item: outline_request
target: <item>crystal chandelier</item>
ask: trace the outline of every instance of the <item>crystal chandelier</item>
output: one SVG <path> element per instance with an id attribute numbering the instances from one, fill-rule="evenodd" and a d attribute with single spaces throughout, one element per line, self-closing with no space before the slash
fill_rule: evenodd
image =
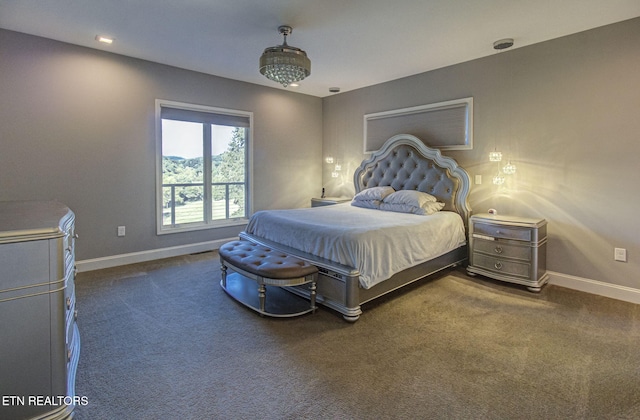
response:
<path id="1" fill-rule="evenodd" d="M 291 34 L 292 30 L 291 26 L 280 26 L 278 29 L 279 33 L 283 35 L 284 41 L 282 45 L 266 48 L 260 58 L 260 73 L 269 79 L 279 83 L 286 87 L 291 84 L 302 80 L 310 75 L 311 65 L 310 61 L 305 51 L 287 44 L 287 36 Z"/>

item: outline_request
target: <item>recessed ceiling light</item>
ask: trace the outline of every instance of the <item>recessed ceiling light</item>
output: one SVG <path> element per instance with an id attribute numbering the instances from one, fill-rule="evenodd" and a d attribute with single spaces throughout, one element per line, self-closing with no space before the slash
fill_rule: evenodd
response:
<path id="1" fill-rule="evenodd" d="M 106 36 L 96 35 L 95 39 L 99 42 L 107 44 L 112 44 L 114 40 L 114 38 L 108 37 Z"/>
<path id="2" fill-rule="evenodd" d="M 299 87 L 299 84 L 297 83 L 293 83 L 289 84 L 289 87 Z"/>
<path id="3" fill-rule="evenodd" d="M 515 41 L 511 38 L 506 38 L 494 42 L 493 45 L 494 49 L 499 50 L 507 49 L 513 46 Z"/>

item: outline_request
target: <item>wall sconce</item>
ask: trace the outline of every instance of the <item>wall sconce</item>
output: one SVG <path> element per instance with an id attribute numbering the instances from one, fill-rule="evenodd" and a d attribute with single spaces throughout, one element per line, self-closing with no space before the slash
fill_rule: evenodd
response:
<path id="1" fill-rule="evenodd" d="M 331 178 L 336 178 L 340 177 L 340 173 L 342 169 L 342 167 L 341 163 L 339 159 L 336 159 L 332 156 L 326 156 L 324 160 L 327 164 L 333 165 L 335 161 L 335 164 L 331 173 Z"/>
<path id="2" fill-rule="evenodd" d="M 507 163 L 503 168 L 501 172 L 499 168 L 497 173 L 492 179 L 493 185 L 502 185 L 505 183 L 506 179 L 504 175 L 511 175 L 515 174 L 516 170 L 516 166 L 512 163 L 509 159 Z M 502 153 L 497 151 L 493 151 L 495 152 L 490 152 L 489 157 L 490 162 L 500 162 L 502 159 Z"/>
<path id="3" fill-rule="evenodd" d="M 342 166 L 339 160 L 337 160 L 332 173 L 332 177 L 334 178 L 338 178 L 342 169 Z"/>
<path id="4" fill-rule="evenodd" d="M 516 171 L 516 166 L 510 162 L 510 159 L 507 164 L 507 165 L 504 166 L 502 170 L 504 174 L 511 175 L 515 173 Z"/>
<path id="5" fill-rule="evenodd" d="M 498 172 L 492 179 L 493 184 L 497 185 L 501 185 L 505 183 L 505 178 L 502 174 L 501 172 Z"/>
<path id="6" fill-rule="evenodd" d="M 489 160 L 492 162 L 498 162 L 502 160 L 502 153 L 497 151 L 495 151 L 489 153 Z"/>

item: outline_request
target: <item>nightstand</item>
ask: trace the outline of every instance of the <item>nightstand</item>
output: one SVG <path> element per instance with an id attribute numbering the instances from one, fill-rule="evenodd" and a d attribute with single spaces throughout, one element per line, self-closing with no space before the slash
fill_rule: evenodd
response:
<path id="1" fill-rule="evenodd" d="M 350 202 L 352 199 L 348 197 L 326 197 L 322 198 L 312 198 L 311 201 L 311 207 L 317 207 L 337 204 L 346 202 Z"/>
<path id="2" fill-rule="evenodd" d="M 504 281 L 525 285 L 529 291 L 539 292 L 543 285 L 547 283 L 549 277 L 546 271 L 546 261 L 547 223 L 545 219 L 486 214 L 478 214 L 470 218 L 469 234 L 470 254 L 467 270 L 468 274 L 472 276 L 478 274 Z"/>

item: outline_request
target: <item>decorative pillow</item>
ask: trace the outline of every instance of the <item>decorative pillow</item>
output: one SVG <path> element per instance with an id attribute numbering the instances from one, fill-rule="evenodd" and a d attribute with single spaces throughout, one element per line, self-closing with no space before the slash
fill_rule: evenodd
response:
<path id="1" fill-rule="evenodd" d="M 419 208 L 423 208 L 426 203 L 433 202 L 437 201 L 436 197 L 426 193 L 414 190 L 401 190 L 393 193 L 385 197 L 384 200 L 385 203 L 407 205 Z"/>
<path id="2" fill-rule="evenodd" d="M 379 186 L 365 189 L 356 194 L 353 199 L 355 201 L 363 201 L 376 200 L 380 201 L 395 191 L 391 186 Z"/>
<path id="3" fill-rule="evenodd" d="M 406 204 L 386 203 L 388 202 L 384 201 L 380 204 L 379 210 L 398 212 L 414 214 L 419 215 L 430 215 L 444 208 L 444 203 L 440 202 L 428 202 L 423 205 L 423 207 L 418 207 Z"/>
<path id="4" fill-rule="evenodd" d="M 445 203 L 435 201 L 437 202 L 430 202 L 424 205 L 422 208 L 424 210 L 424 214 L 429 215 L 437 212 L 441 210 L 445 207 Z"/>

